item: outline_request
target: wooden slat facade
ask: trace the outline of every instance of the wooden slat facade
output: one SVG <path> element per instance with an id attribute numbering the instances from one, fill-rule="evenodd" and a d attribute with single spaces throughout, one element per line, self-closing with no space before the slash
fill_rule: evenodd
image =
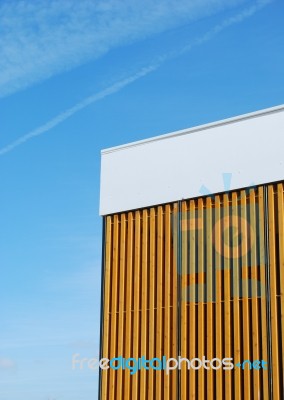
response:
<path id="1" fill-rule="evenodd" d="M 198 358 L 215 359 L 232 358 L 235 368 L 231 370 L 189 369 L 185 360 L 181 364 L 181 368 L 169 372 L 143 369 L 133 375 L 126 369 L 101 371 L 99 397 L 103 400 L 115 399 L 136 400 L 215 399 L 279 400 L 284 398 L 283 386 L 284 344 L 284 183 L 278 183 L 173 203 L 104 217 L 105 235 L 101 353 L 102 357 L 147 358 Z M 260 360 L 259 368 L 251 368 L 250 362 Z"/>

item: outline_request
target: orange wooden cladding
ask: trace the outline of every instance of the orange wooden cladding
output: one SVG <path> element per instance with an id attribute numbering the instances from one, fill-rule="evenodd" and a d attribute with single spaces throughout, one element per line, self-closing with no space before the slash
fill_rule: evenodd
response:
<path id="1" fill-rule="evenodd" d="M 132 357 L 137 358 L 145 355 L 146 359 L 165 356 L 178 358 L 177 303 L 177 271 L 174 251 L 177 229 L 172 228 L 178 214 L 177 203 L 166 206 L 142 210 L 106 217 L 105 258 L 102 352 L 102 357 L 108 358 L 122 356 L 126 358 Z M 108 400 L 115 399 L 165 399 L 169 400 L 177 398 L 177 370 L 168 375 L 164 371 L 142 370 L 133 375 L 127 370 L 112 370 L 102 371 L 100 395 L 102 399 Z"/>
<path id="2" fill-rule="evenodd" d="M 272 379 L 273 399 L 284 399 L 283 386 L 283 348 L 284 344 L 283 340 L 284 328 L 284 256 L 284 238 L 283 234 L 284 226 L 284 218 L 283 209 L 284 201 L 283 192 L 284 188 L 283 183 L 275 185 L 270 185 L 268 188 L 269 242 L 270 272 L 271 292 L 271 333 L 272 355 Z"/>
<path id="3" fill-rule="evenodd" d="M 159 206 L 105 217 L 105 236 L 101 356 L 110 359 L 114 357 L 135 358 L 174 357 L 215 359 L 232 358 L 235 365 L 246 360 L 262 360 L 267 362 L 267 369 L 250 369 L 248 362 L 243 369 L 236 367 L 230 371 L 209 369 L 189 370 L 185 361 L 180 370 L 172 370 L 168 375 L 163 371 L 141 370 L 132 376 L 129 370 L 101 370 L 100 399 L 148 400 L 205 399 L 210 400 L 245 399 L 250 400 L 283 399 L 284 331 L 284 183 L 279 183 Z"/>
<path id="4" fill-rule="evenodd" d="M 181 356 L 192 358 L 206 356 L 207 359 L 232 357 L 236 363 L 246 360 L 262 359 L 262 347 L 267 358 L 267 337 L 262 343 L 261 320 L 266 319 L 266 302 L 261 303 L 260 299 L 259 286 L 265 285 L 265 275 L 260 275 L 260 271 L 264 264 L 264 231 L 260 222 L 263 217 L 263 187 L 257 190 L 243 191 L 182 202 L 182 219 L 189 222 L 182 224 L 182 258 L 185 263 L 188 258 L 187 271 L 192 276 L 192 271 L 201 273 L 206 277 L 202 279 L 195 273 L 196 281 L 187 278 L 182 273 L 182 280 L 187 283 L 187 296 L 182 298 L 181 313 L 181 320 L 191 321 L 185 328 L 181 329 L 181 339 L 184 349 L 191 347 L 191 352 Z M 233 399 L 267 398 L 267 371 L 254 371 L 236 368 L 231 371 L 215 370 L 181 371 L 181 398 Z M 193 227 L 190 240 L 188 238 L 188 227 Z M 257 269 L 257 275 L 248 274 L 252 269 Z M 189 258 L 192 252 L 196 253 L 197 247 L 197 256 Z M 198 292 L 197 296 L 191 292 Z M 265 296 L 265 290 L 261 295 Z"/>

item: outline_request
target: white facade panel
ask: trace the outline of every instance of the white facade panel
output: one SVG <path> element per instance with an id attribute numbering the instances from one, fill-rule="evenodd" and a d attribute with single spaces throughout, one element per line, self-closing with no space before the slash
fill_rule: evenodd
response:
<path id="1" fill-rule="evenodd" d="M 284 105 L 254 113 L 206 125 L 111 149 L 102 152 L 100 214 L 105 215 L 200 196 L 204 192 L 200 189 L 205 185 L 213 194 L 230 189 L 224 186 L 223 177 L 224 173 L 232 174 L 230 190 L 276 181 L 284 180 Z"/>

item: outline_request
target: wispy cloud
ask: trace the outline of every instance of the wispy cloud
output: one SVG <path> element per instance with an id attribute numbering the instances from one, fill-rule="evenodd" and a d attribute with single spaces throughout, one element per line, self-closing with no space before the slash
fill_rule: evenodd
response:
<path id="1" fill-rule="evenodd" d="M 202 36 L 196 39 L 196 41 L 184 47 L 180 53 L 180 55 L 185 52 L 189 51 L 193 46 L 200 45 L 214 37 L 217 34 L 221 32 L 225 29 L 235 24 L 243 22 L 246 19 L 252 16 L 257 12 L 262 9 L 266 6 L 275 0 L 258 0 L 253 4 L 249 7 L 245 8 L 238 13 L 224 20 L 220 23 L 216 25 Z"/>
<path id="2" fill-rule="evenodd" d="M 86 98 L 72 107 L 61 113 L 43 125 L 22 136 L 8 145 L 0 149 L 0 156 L 5 154 L 35 137 L 39 136 L 55 127 L 79 111 L 96 102 L 120 90 L 152 72 L 158 69 L 163 63 L 172 58 L 181 55 L 186 52 L 190 51 L 194 47 L 203 44 L 225 29 L 235 24 L 239 23 L 255 14 L 258 11 L 274 0 L 259 0 L 251 6 L 244 9 L 237 14 L 224 20 L 220 23 L 216 25 L 210 30 L 203 35 L 197 38 L 181 49 L 166 54 L 157 58 L 152 64 L 142 69 L 136 73 L 116 83 L 105 89 Z"/>
<path id="3" fill-rule="evenodd" d="M 9 358 L 1 358 L 0 356 L 0 370 L 12 370 L 16 368 L 16 362 Z"/>
<path id="4" fill-rule="evenodd" d="M 1 0 L 0 8 L 0 98 L 59 73 L 106 54 L 112 48 L 130 43 L 177 26 L 186 22 L 193 21 L 247 1 L 248 0 L 154 0 L 51 0 Z"/>

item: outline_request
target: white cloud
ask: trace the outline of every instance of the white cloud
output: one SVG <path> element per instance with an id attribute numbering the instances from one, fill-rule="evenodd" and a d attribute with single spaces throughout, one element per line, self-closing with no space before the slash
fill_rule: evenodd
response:
<path id="1" fill-rule="evenodd" d="M 10 94 L 63 71 L 77 66 L 90 60 L 100 57 L 114 47 L 133 42 L 179 25 L 186 22 L 195 20 L 219 11 L 242 3 L 247 0 L 99 0 L 37 0 L 7 0 L 0 3 L 0 97 Z"/>
<path id="2" fill-rule="evenodd" d="M 15 368 L 16 367 L 16 363 L 12 360 L 8 358 L 0 358 L 0 370 L 10 370 Z"/>
<path id="3" fill-rule="evenodd" d="M 117 92 L 141 78 L 159 68 L 163 63 L 172 58 L 181 55 L 186 52 L 190 51 L 194 47 L 200 45 L 208 41 L 216 35 L 232 25 L 239 23 L 255 14 L 258 11 L 274 0 L 259 0 L 251 6 L 244 9 L 237 14 L 222 21 L 204 34 L 177 51 L 166 54 L 157 58 L 157 60 L 147 67 L 143 68 L 135 74 L 115 83 L 107 88 L 86 98 L 72 107 L 61 113 L 46 123 L 39 127 L 20 137 L 13 142 L 1 148 L 0 149 L 0 156 L 6 154 L 28 141 L 47 132 L 81 110 L 94 103 L 103 99 L 108 96 Z"/>

